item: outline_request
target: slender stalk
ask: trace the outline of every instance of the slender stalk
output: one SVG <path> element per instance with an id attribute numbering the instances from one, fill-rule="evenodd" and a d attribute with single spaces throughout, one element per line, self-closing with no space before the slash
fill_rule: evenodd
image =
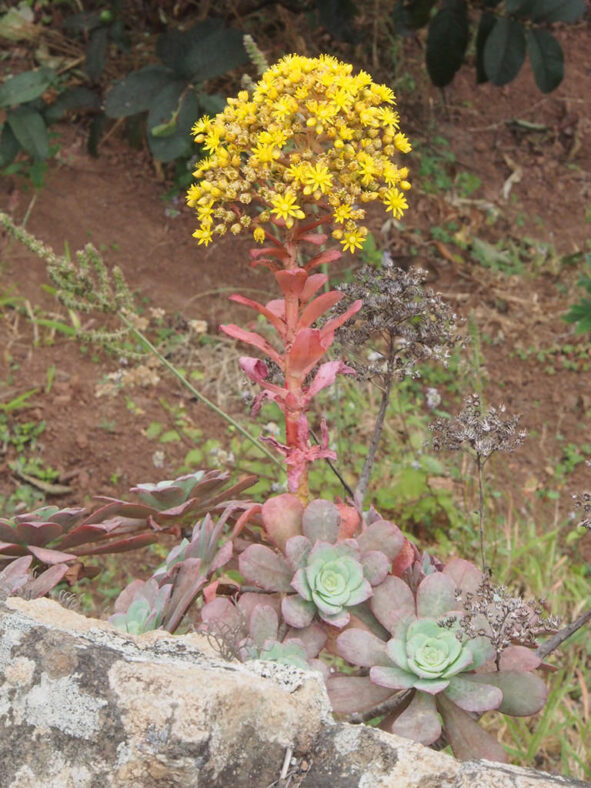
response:
<path id="1" fill-rule="evenodd" d="M 536 648 L 536 655 L 542 659 L 555 650 L 566 640 L 591 620 L 591 608 L 582 614 L 573 622 L 560 630 L 549 639 Z"/>
<path id="2" fill-rule="evenodd" d="M 262 444 L 255 438 L 250 433 L 228 414 L 226 413 L 200 392 L 165 358 L 143 333 L 136 328 L 121 312 L 118 316 L 125 325 L 149 350 L 160 362 L 164 366 L 201 402 L 231 425 L 244 437 L 248 440 L 269 459 L 278 466 L 283 469 L 283 464 Z"/>
<path id="3" fill-rule="evenodd" d="M 354 724 L 359 723 L 363 723 L 376 717 L 389 714 L 401 707 L 408 704 L 415 690 L 410 689 L 395 694 L 377 706 L 363 713 L 356 713 L 349 715 L 349 721 Z"/>
<path id="4" fill-rule="evenodd" d="M 476 457 L 476 464 L 478 472 L 479 498 L 479 533 L 481 557 L 482 566 L 482 570 L 486 575 L 485 549 L 484 546 L 484 483 L 483 470 L 484 462 L 481 455 L 477 452 Z"/>
<path id="5" fill-rule="evenodd" d="M 363 502 L 367 491 L 372 470 L 375 463 L 377 452 L 383 429 L 386 414 L 390 399 L 391 390 L 394 380 L 394 337 L 390 334 L 387 369 L 384 381 L 384 387 L 378 412 L 371 439 L 368 453 L 366 457 L 360 478 L 355 491 L 355 496 L 359 507 L 363 507 Z"/>

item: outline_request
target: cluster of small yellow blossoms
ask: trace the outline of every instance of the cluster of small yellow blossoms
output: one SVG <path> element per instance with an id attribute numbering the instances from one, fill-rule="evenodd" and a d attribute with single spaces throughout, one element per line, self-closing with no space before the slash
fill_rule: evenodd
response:
<path id="1" fill-rule="evenodd" d="M 399 131 L 399 115 L 391 106 L 396 103 L 392 90 L 385 85 L 374 83 L 367 73 L 352 74 L 352 66 L 325 54 L 315 59 L 290 54 L 264 73 L 252 92 L 241 91 L 236 98 L 229 98 L 224 111 L 212 118 L 205 116 L 192 127 L 195 139 L 209 155 L 201 161 L 194 174 L 197 180 L 188 190 L 187 203 L 196 209 L 199 227 L 194 234 L 200 244 L 209 244 L 214 236 L 250 230 L 258 243 L 266 238 L 262 225 L 276 218 L 284 221 L 287 228 L 292 228 L 297 220 L 314 217 L 313 205 L 332 216 L 333 235 L 347 251 L 361 248 L 367 235 L 364 204 L 379 200 L 395 218 L 400 218 L 408 205 L 404 194 L 410 187 L 407 168 L 395 165 L 395 155 L 410 152 L 411 146 L 405 135 Z"/>

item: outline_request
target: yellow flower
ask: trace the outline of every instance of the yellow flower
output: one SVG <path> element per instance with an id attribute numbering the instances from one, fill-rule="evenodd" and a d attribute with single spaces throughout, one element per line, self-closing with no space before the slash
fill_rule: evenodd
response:
<path id="1" fill-rule="evenodd" d="M 256 227 L 253 232 L 253 237 L 256 243 L 263 243 L 265 239 L 265 232 L 263 228 L 261 227 Z"/>
<path id="2" fill-rule="evenodd" d="M 282 221 L 290 229 L 298 219 L 330 215 L 334 224 L 325 231 L 337 230 L 342 247 L 352 252 L 360 246 L 367 234 L 364 208 L 354 207 L 379 200 L 397 217 L 407 207 L 403 194 L 410 187 L 407 168 L 399 167 L 401 155 L 411 150 L 409 140 L 400 132 L 393 91 L 388 86 L 376 84 L 366 72 L 354 73 L 353 67 L 331 56 L 307 57 L 289 54 L 266 71 L 251 92 L 241 91 L 214 117 L 204 117 L 194 124 L 192 132 L 208 154 L 194 170 L 196 182 L 187 192 L 187 203 L 198 209 L 198 242 L 205 244 L 218 235 L 243 229 L 252 232 L 256 221 L 257 243 L 267 222 Z"/>
<path id="3" fill-rule="evenodd" d="M 345 231 L 343 239 L 340 241 L 344 251 L 349 251 L 353 254 L 357 248 L 362 248 L 365 241 L 366 233 L 362 232 L 362 228 L 352 229 L 354 230 Z"/>
<path id="4" fill-rule="evenodd" d="M 301 219 L 305 218 L 305 213 L 301 210 L 300 206 L 296 204 L 296 196 L 291 192 L 288 191 L 283 194 L 280 194 L 271 200 L 272 209 L 271 212 L 284 220 L 288 228 L 292 227 L 294 223 L 294 218 Z"/>
<path id="5" fill-rule="evenodd" d="M 332 177 L 326 165 L 318 163 L 313 167 L 310 166 L 305 172 L 303 179 L 303 183 L 310 187 L 311 191 L 320 190 L 322 194 L 328 193 L 332 186 Z"/>
<path id="6" fill-rule="evenodd" d="M 408 208 L 408 204 L 403 194 L 397 188 L 392 188 L 385 193 L 382 201 L 387 210 L 391 211 L 395 218 L 401 218 L 404 211 Z"/>
<path id="7" fill-rule="evenodd" d="M 397 149 L 403 153 L 407 153 L 411 151 L 412 147 L 406 136 L 400 132 L 395 135 L 394 140 L 394 144 Z"/>
<path id="8" fill-rule="evenodd" d="M 198 239 L 198 245 L 204 244 L 206 246 L 212 242 L 212 234 L 211 229 L 207 228 L 205 229 L 197 229 L 193 234 L 194 238 Z"/>
<path id="9" fill-rule="evenodd" d="M 352 218 L 352 209 L 351 205 L 347 204 L 340 204 L 334 211 L 333 215 L 334 221 L 340 224 L 344 224 L 348 220 Z"/>

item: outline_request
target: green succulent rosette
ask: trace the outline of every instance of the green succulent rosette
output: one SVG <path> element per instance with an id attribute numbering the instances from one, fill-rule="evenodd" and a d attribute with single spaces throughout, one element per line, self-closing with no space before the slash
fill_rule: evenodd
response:
<path id="1" fill-rule="evenodd" d="M 291 582 L 292 587 L 296 590 L 300 598 L 306 603 L 303 607 L 307 608 L 311 616 L 316 612 L 324 621 L 339 627 L 345 626 L 351 617 L 347 609 L 363 602 L 372 595 L 372 586 L 365 576 L 358 548 L 348 543 L 333 544 L 318 542 L 308 555 L 306 565 L 297 570 Z M 283 614 L 289 624 L 290 603 L 284 605 Z M 296 601 L 293 597 L 289 600 Z"/>

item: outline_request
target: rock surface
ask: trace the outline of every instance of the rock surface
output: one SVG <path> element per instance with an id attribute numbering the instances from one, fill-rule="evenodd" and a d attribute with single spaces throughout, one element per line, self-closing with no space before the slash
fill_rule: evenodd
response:
<path id="1" fill-rule="evenodd" d="M 118 632 L 105 622 L 83 617 L 47 599 L 30 601 L 14 598 L 0 604 L 0 787 L 5 788 L 150 788 L 158 786 L 190 788 L 298 786 L 309 788 L 469 788 L 538 788 L 589 784 L 534 771 L 484 762 L 461 763 L 447 755 L 369 727 L 334 722 L 320 676 L 262 661 L 243 664 L 221 660 L 203 636 L 173 636 L 161 631 L 135 638 Z"/>

